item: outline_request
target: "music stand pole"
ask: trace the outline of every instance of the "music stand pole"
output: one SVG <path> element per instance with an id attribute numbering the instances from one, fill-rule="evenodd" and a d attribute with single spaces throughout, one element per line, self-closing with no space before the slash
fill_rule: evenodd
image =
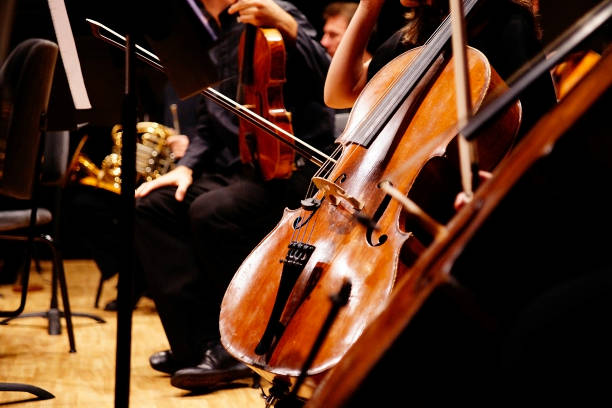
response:
<path id="1" fill-rule="evenodd" d="M 125 80 L 124 97 L 122 109 L 122 161 L 121 210 L 120 225 L 122 244 L 122 266 L 119 272 L 117 333 L 115 387 L 115 407 L 129 407 L 131 344 L 133 267 L 134 213 L 135 200 L 134 196 L 136 175 L 135 165 L 136 143 L 136 100 L 133 83 L 133 64 L 135 60 L 135 49 L 131 33 L 126 33 L 125 63 Z"/>
<path id="2" fill-rule="evenodd" d="M 122 112 L 122 122 L 121 209 L 120 227 L 122 244 L 122 266 L 119 271 L 116 366 L 115 381 L 115 408 L 129 407 L 132 300 L 134 264 L 134 220 L 136 169 L 136 140 L 137 106 L 133 83 L 133 67 L 135 60 L 136 51 L 134 22 L 162 16 L 172 16 L 162 36 L 160 32 L 143 32 L 143 27 L 138 27 L 137 34 L 144 35 L 156 51 L 167 71 L 168 76 L 179 97 L 183 99 L 196 94 L 219 80 L 210 52 L 217 38 L 215 33 L 208 20 L 201 11 L 195 0 L 156 2 L 145 2 L 141 0 L 134 2 L 126 2 L 125 19 L 125 88 Z M 136 7 L 139 13 L 136 19 Z"/>

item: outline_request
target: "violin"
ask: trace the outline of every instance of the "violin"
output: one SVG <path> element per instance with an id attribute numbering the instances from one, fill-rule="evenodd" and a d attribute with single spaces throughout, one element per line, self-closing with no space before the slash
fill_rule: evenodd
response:
<path id="1" fill-rule="evenodd" d="M 241 38 L 239 48 L 239 63 L 240 71 L 238 91 L 238 99 L 244 106 L 260 116 L 268 120 L 287 132 L 292 134 L 291 114 L 285 110 L 283 98 L 283 85 L 285 81 L 285 65 L 286 55 L 282 36 L 277 29 L 269 28 L 261 28 L 248 24 Z M 245 163 L 256 163 L 264 179 L 269 180 L 277 178 L 289 178 L 293 171 L 295 155 L 293 140 L 285 137 L 288 143 L 283 143 L 279 140 L 271 137 L 264 131 L 241 118 L 239 130 L 239 145 L 241 161 Z"/>
<path id="2" fill-rule="evenodd" d="M 266 106 L 271 108 L 267 110 L 270 118 L 279 118 L 278 122 L 281 126 L 262 116 L 211 87 L 206 88 L 199 93 L 221 107 L 237 115 L 244 124 L 248 123 L 253 129 L 258 129 L 258 135 L 265 134 L 277 140 L 281 146 L 287 146 L 307 160 L 318 166 L 322 165 L 326 162 L 333 162 L 334 160 L 316 148 L 296 137 L 290 132 L 286 130 L 287 119 L 280 115 L 276 115 L 277 111 L 273 107 L 282 108 L 282 92 L 279 97 L 275 94 L 281 91 L 276 80 L 284 75 L 277 75 L 276 69 L 273 75 L 264 75 L 263 78 L 274 78 L 268 82 L 273 85 L 265 92 L 251 92 L 250 94 L 259 97 L 270 95 L 266 100 Z M 122 50 L 126 49 L 126 38 L 113 30 L 92 19 L 86 19 L 94 36 Z M 160 72 L 166 73 L 166 68 L 154 53 L 136 44 L 136 55 L 139 59 Z M 282 67 L 284 73 L 284 56 L 279 60 L 280 52 L 273 52 L 267 62 L 274 62 L 273 66 Z M 271 31 L 267 31 L 273 39 L 270 43 L 275 44 L 274 48 L 278 49 L 278 39 Z M 248 160 L 248 149 L 241 149 L 241 155 L 244 150 L 245 160 Z M 272 154 L 267 157 L 280 156 L 279 154 Z M 253 89 L 266 89 L 265 86 Z M 282 157 L 288 156 L 283 152 Z M 286 166 L 287 160 L 282 161 Z M 264 65 L 269 68 L 273 65 Z M 268 100 L 275 101 L 269 104 Z M 280 170 L 278 174 L 284 174 Z"/>
<path id="3" fill-rule="evenodd" d="M 425 46 L 408 51 L 390 62 L 369 81 L 354 105 L 344 132 L 337 140 L 339 146 L 334 156 L 335 164 L 324 165 L 312 180 L 318 191 L 303 200 L 301 209 L 285 211 L 279 223 L 245 260 L 236 273 L 227 289 L 221 306 L 220 329 L 222 345 L 232 354 L 271 382 L 282 381 L 295 382 L 331 307 L 329 297 L 350 282 L 347 302 L 338 313 L 307 372 L 306 386 L 301 396 L 308 399 L 309 393 L 342 358 L 372 320 L 382 311 L 398 280 L 410 274 L 410 269 L 432 240 L 428 234 L 413 227 L 410 214 L 380 186 L 383 181 L 428 207 L 426 186 L 435 186 L 454 197 L 459 188 L 458 177 L 441 177 L 434 171 L 441 161 L 457 161 L 455 141 L 457 120 L 452 63 L 443 52 L 450 36 L 448 18 Z M 520 105 L 517 101 L 484 130 L 478 139 L 477 147 L 481 169 L 491 169 L 506 155 L 516 135 L 520 121 Z M 472 108 L 475 112 L 490 94 L 505 88 L 504 83 L 481 52 L 471 48 L 467 50 Z M 475 0 L 469 0 L 468 7 L 475 5 Z"/>

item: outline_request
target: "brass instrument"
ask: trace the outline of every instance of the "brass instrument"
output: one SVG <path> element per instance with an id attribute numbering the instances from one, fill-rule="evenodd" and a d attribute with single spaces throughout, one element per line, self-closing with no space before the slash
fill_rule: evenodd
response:
<path id="1" fill-rule="evenodd" d="M 167 137 L 175 133 L 173 129 L 155 122 L 138 122 L 137 129 L 136 162 L 137 184 L 154 179 L 166 173 L 175 167 L 175 157 L 166 142 Z M 83 137 L 74 154 L 68 172 L 70 181 L 103 189 L 119 194 L 121 190 L 121 164 L 122 130 L 121 125 L 117 124 L 112 128 L 111 135 L 113 142 L 112 153 L 106 156 L 99 169 L 86 155 L 80 153 L 87 137 Z"/>

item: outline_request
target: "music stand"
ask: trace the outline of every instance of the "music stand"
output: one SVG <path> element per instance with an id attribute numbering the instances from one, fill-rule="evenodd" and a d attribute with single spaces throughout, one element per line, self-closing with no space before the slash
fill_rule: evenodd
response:
<path id="1" fill-rule="evenodd" d="M 69 136 L 64 134 L 77 129 L 81 125 L 86 123 L 91 112 L 91 108 L 84 83 L 73 37 L 65 5 L 63 0 L 48 0 L 51 17 L 55 33 L 55 40 L 58 44 L 60 51 L 60 57 L 57 61 L 46 118 L 46 125 L 43 134 L 43 140 L 50 137 L 60 138 Z M 54 267 L 52 279 L 52 289 L 50 307 L 47 311 L 25 313 L 5 319 L 0 323 L 5 324 L 12 319 L 31 317 L 43 317 L 48 319 L 48 334 L 58 336 L 61 332 L 61 318 L 66 316 L 64 311 L 59 309 L 58 302 L 58 279 L 57 272 Z M 59 240 L 60 234 L 59 218 L 61 205 L 61 188 L 65 178 L 67 159 L 65 163 L 58 164 L 63 167 L 61 174 L 52 176 L 59 178 L 52 180 L 49 184 L 55 186 L 54 199 L 55 214 L 53 218 L 54 226 L 53 235 L 57 251 L 61 253 Z M 58 140 L 58 145 L 52 155 L 68 155 L 68 140 Z M 91 318 L 100 323 L 106 323 L 104 319 L 93 314 L 70 311 L 71 316 Z"/>
<path id="2" fill-rule="evenodd" d="M 180 99 L 185 99 L 200 93 L 206 88 L 219 80 L 217 72 L 211 52 L 218 37 L 207 18 L 193 0 L 178 0 L 172 1 L 147 3 L 146 11 L 152 19 L 158 19 L 163 15 L 165 24 L 161 27 L 149 24 L 141 27 L 141 35 L 145 38 L 161 61 L 169 80 Z M 151 21 L 146 18 L 140 20 Z"/>
<path id="3" fill-rule="evenodd" d="M 127 19 L 125 38 L 125 89 L 122 110 L 122 177 L 121 200 L 122 213 L 119 219 L 124 251 L 121 255 L 123 268 L 119 271 L 118 294 L 116 363 L 115 382 L 115 407 L 129 407 L 131 328 L 132 307 L 131 302 L 133 264 L 134 214 L 135 201 L 134 196 L 136 173 L 135 166 L 136 144 L 136 99 L 134 89 L 133 66 L 135 59 L 135 44 L 133 39 L 136 34 L 144 36 L 160 59 L 171 83 L 180 99 L 185 99 L 198 93 L 219 80 L 210 53 L 217 37 L 208 20 L 193 0 L 149 1 L 145 2 L 141 0 L 128 10 Z M 132 23 L 154 21 L 163 19 L 165 24 L 152 27 L 142 26 L 137 29 Z M 134 14 L 137 7 L 139 11 L 138 17 Z"/>

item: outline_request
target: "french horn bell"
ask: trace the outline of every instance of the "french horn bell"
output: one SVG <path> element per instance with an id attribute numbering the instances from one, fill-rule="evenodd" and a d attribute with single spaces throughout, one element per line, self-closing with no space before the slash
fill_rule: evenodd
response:
<path id="1" fill-rule="evenodd" d="M 112 152 L 104 158 L 99 168 L 86 155 L 81 152 L 88 136 L 84 136 L 77 147 L 69 166 L 68 175 L 71 182 L 104 189 L 120 195 L 121 188 L 121 164 L 122 126 L 118 124 L 112 127 L 111 135 L 113 142 Z M 166 141 L 167 137 L 174 134 L 174 130 L 156 122 L 138 122 L 137 127 L 136 164 L 137 184 L 154 179 L 166 173 L 175 167 L 175 158 Z"/>

